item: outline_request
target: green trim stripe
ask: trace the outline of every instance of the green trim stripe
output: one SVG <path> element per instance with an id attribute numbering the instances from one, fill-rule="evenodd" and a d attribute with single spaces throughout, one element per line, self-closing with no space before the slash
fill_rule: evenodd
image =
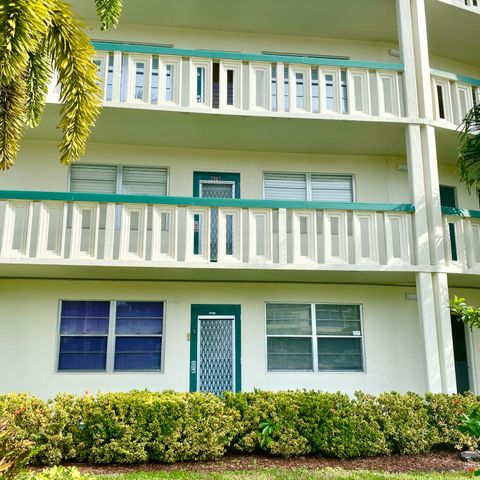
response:
<path id="1" fill-rule="evenodd" d="M 274 63 L 278 62 L 311 65 L 331 66 L 349 68 L 365 68 L 379 70 L 383 70 L 404 71 L 404 65 L 400 63 L 375 62 L 358 60 L 347 60 L 311 57 L 302 57 L 283 55 L 253 54 L 236 52 L 184 49 L 180 49 L 161 46 L 97 41 L 92 41 L 93 46 L 98 50 L 105 51 L 117 51 L 133 53 L 168 55 L 172 55 L 184 57 L 195 57 L 217 59 L 224 59 L 246 61 L 253 61 Z"/>
<path id="2" fill-rule="evenodd" d="M 462 209 L 450 207 L 442 207 L 442 212 L 444 215 L 459 216 L 467 218 L 480 218 L 480 211 L 474 210 Z"/>
<path id="3" fill-rule="evenodd" d="M 30 191 L 0 190 L 0 199 L 11 200 L 61 201 L 66 202 L 89 202 L 135 204 L 166 205 L 248 208 L 270 208 L 274 209 L 283 208 L 358 211 L 399 211 L 411 213 L 415 211 L 414 205 L 410 204 L 339 202 L 293 201 L 244 199 L 226 199 L 206 198 L 163 196 L 130 195 L 116 194 L 83 193 L 63 192 Z"/>
<path id="4" fill-rule="evenodd" d="M 470 84 L 474 86 L 480 87 L 480 79 L 478 79 L 471 77 L 461 75 L 436 69 L 431 69 L 431 74 L 437 76 L 450 80 Z"/>

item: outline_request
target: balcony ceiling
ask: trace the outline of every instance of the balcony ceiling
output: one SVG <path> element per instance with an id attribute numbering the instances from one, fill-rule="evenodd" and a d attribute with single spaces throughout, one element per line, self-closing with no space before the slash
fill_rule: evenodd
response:
<path id="1" fill-rule="evenodd" d="M 243 0 L 239 1 L 201 0 L 173 0 L 169 1 L 149 0 L 126 0 L 121 21 L 128 24 L 214 30 L 231 32 L 232 31 L 263 34 L 277 34 L 394 42 L 397 42 L 395 4 L 394 0 L 307 0 L 293 2 L 289 0 Z M 73 2 L 76 11 L 90 22 L 96 18 L 92 1 L 74 0 Z"/>
<path id="2" fill-rule="evenodd" d="M 90 141 L 100 143 L 122 144 L 244 151 L 339 154 L 358 155 L 405 156 L 404 124 L 392 122 L 282 118 L 176 112 L 125 108 L 105 107 L 93 131 Z M 40 127 L 26 131 L 26 139 L 59 139 L 59 132 L 56 128 L 59 106 L 51 103 L 46 109 Z"/>
<path id="3" fill-rule="evenodd" d="M 480 33 L 480 15 L 455 6 L 450 5 L 438 0 L 426 0 L 429 49 L 431 54 L 452 59 L 467 64 L 478 65 L 479 57 Z"/>

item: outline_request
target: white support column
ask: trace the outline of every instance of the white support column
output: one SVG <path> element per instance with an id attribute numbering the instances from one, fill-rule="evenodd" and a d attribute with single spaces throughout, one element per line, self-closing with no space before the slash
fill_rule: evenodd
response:
<path id="1" fill-rule="evenodd" d="M 422 143 L 420 126 L 416 125 L 408 125 L 406 131 L 408 173 L 410 186 L 411 200 L 415 207 L 415 212 L 413 216 L 414 240 L 415 259 L 418 265 L 430 265 L 431 263 L 429 244 L 429 236 L 427 207 L 425 195 L 425 188 L 424 173 L 422 165 Z"/>
<path id="2" fill-rule="evenodd" d="M 408 117 L 418 117 L 418 101 L 414 48 L 414 40 L 412 26 L 412 17 L 410 5 L 410 0 L 397 0 L 397 18 L 401 59 L 404 65 L 403 83 L 404 93 L 405 115 Z"/>
<path id="3" fill-rule="evenodd" d="M 426 391 L 436 393 L 442 393 L 442 380 L 438 342 L 434 293 L 432 274 L 428 273 L 417 273 L 416 280 L 418 310 L 424 346 L 426 379 Z"/>
<path id="4" fill-rule="evenodd" d="M 440 356 L 440 363 L 442 374 L 443 393 L 456 393 L 457 389 L 456 384 L 456 380 L 454 356 L 453 341 L 451 323 L 451 317 L 450 310 L 448 306 L 449 299 L 448 282 L 447 274 L 443 273 L 433 273 L 433 288 L 435 299 L 435 304 L 437 323 L 438 341 Z"/>
<path id="5" fill-rule="evenodd" d="M 445 266 L 445 251 L 443 229 L 443 219 L 441 209 L 438 167 L 436 148 L 435 130 L 433 126 L 426 125 L 421 127 L 423 164 L 425 181 L 425 194 L 427 209 L 429 216 L 430 246 L 432 262 L 435 266 Z"/>
<path id="6" fill-rule="evenodd" d="M 433 120 L 433 108 L 431 86 L 431 76 L 429 58 L 428 39 L 425 6 L 425 0 L 411 0 L 412 26 L 412 30 L 414 38 L 414 49 L 416 64 L 416 71 L 419 102 L 419 111 L 420 115 L 428 120 Z"/>

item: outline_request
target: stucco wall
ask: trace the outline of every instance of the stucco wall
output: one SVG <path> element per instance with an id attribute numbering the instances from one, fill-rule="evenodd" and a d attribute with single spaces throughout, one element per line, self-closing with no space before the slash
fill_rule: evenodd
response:
<path id="1" fill-rule="evenodd" d="M 43 397 L 52 397 L 56 392 L 119 391 L 136 388 L 188 390 L 188 389 L 190 308 L 191 303 L 217 303 L 240 304 L 242 311 L 242 374 L 244 391 L 258 388 L 275 390 L 297 388 L 317 389 L 353 393 L 356 389 L 376 393 L 388 390 L 424 392 L 424 358 L 416 302 L 406 300 L 405 293 L 413 290 L 402 287 L 331 285 L 245 284 L 233 283 L 213 284 L 203 283 L 58 281 L 54 280 L 1 280 L 0 285 L 0 366 L 0 392 L 15 391 L 30 391 Z M 55 373 L 59 299 L 83 299 L 166 300 L 164 373 L 125 373 L 107 374 Z M 364 317 L 365 373 L 266 373 L 266 360 L 264 305 L 266 301 L 362 303 Z"/>
<path id="2" fill-rule="evenodd" d="M 237 172 L 241 174 L 241 197 L 246 198 L 263 198 L 263 171 L 313 172 L 324 173 L 346 173 L 355 175 L 356 191 L 356 200 L 360 202 L 378 202 L 409 203 L 408 178 L 407 172 L 397 170 L 397 166 L 406 163 L 406 159 L 367 156 L 323 155 L 227 151 L 177 148 L 164 148 L 100 144 L 92 143 L 81 162 L 86 163 L 169 167 L 170 195 L 181 196 L 193 196 L 193 171 Z M 45 141 L 24 141 L 15 166 L 0 175 L 0 189 L 67 191 L 69 168 L 60 164 L 55 142 Z"/>

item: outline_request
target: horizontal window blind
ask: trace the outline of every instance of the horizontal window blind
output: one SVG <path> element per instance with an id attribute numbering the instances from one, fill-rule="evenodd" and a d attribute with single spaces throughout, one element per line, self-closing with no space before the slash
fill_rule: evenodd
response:
<path id="1" fill-rule="evenodd" d="M 72 165 L 70 173 L 70 191 L 74 192 L 97 193 L 112 194 L 116 193 L 117 167 L 113 166 L 87 165 Z"/>
<path id="2" fill-rule="evenodd" d="M 353 179 L 351 175 L 314 174 L 288 173 L 274 173 L 268 172 L 264 174 L 264 188 L 266 200 L 299 200 L 303 201 L 308 200 L 330 202 L 353 202 Z"/>
<path id="3" fill-rule="evenodd" d="M 347 175 L 325 175 L 311 174 L 311 189 L 312 187 L 311 198 L 313 201 L 338 202 L 353 202 L 353 186 L 352 177 Z"/>
<path id="4" fill-rule="evenodd" d="M 123 167 L 122 172 L 122 193 L 126 194 L 167 196 L 167 182 L 168 172 L 166 168 L 131 167 Z"/>
<path id="5" fill-rule="evenodd" d="M 307 200 L 306 174 L 286 173 L 265 173 L 264 179 L 265 195 L 265 200 Z"/>
<path id="6" fill-rule="evenodd" d="M 70 192 L 77 192 L 96 193 L 113 194 L 118 193 L 138 195 L 148 195 L 167 196 L 168 172 L 167 168 L 144 167 L 135 167 L 127 166 L 123 167 L 96 165 L 86 165 L 78 164 L 71 166 L 70 183 Z M 122 182 L 121 191 L 117 191 L 117 179 L 121 172 Z"/>

